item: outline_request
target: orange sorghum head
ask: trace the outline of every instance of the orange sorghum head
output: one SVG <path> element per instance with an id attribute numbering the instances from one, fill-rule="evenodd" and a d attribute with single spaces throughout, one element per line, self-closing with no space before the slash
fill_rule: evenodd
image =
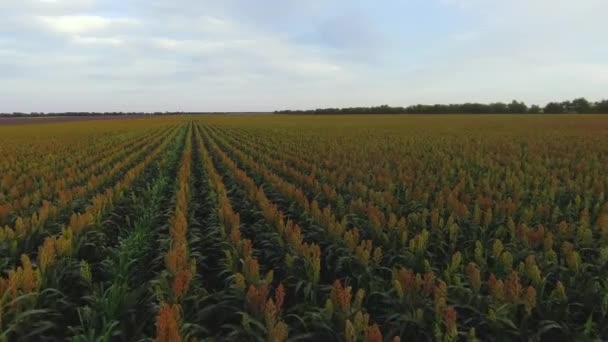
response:
<path id="1" fill-rule="evenodd" d="M 163 302 L 160 307 L 156 323 L 156 342 L 181 342 L 182 340 L 179 329 L 179 323 L 181 319 L 181 314 L 179 305 L 175 304 L 171 305 L 167 303 Z"/>

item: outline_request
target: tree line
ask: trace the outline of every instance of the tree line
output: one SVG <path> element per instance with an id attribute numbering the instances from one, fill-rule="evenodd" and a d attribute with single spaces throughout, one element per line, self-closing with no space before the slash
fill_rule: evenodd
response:
<path id="1" fill-rule="evenodd" d="M 608 99 L 595 102 L 591 102 L 583 98 L 578 98 L 571 101 L 551 102 L 542 107 L 535 105 L 530 105 L 514 100 L 510 103 L 497 102 L 486 104 L 482 103 L 438 104 L 431 105 L 419 104 L 404 107 L 395 107 L 386 105 L 367 107 L 329 108 L 322 108 L 311 110 L 276 110 L 275 114 L 527 114 L 537 114 L 544 113 L 551 114 L 578 113 L 582 114 L 591 113 L 597 113 L 608 114 Z M 113 116 L 154 115 L 210 114 L 231 114 L 231 112 L 200 112 L 166 111 L 164 112 L 53 112 L 49 113 L 41 112 L 24 112 L 0 113 L 0 117 L 30 117 L 53 116 L 100 116 L 109 115 Z"/>
<path id="2" fill-rule="evenodd" d="M 578 113 L 582 114 L 591 113 L 604 113 L 608 114 L 608 100 L 603 100 L 596 102 L 591 102 L 583 98 L 578 98 L 571 101 L 555 102 L 551 102 L 543 107 L 536 105 L 527 106 L 525 103 L 514 100 L 510 103 L 505 103 L 499 102 L 486 104 L 480 103 L 444 104 L 425 105 L 423 104 L 412 105 L 407 107 L 394 107 L 386 105 L 367 107 L 331 108 L 322 108 L 311 110 L 286 110 L 274 111 L 278 114 L 529 114 L 538 114 L 542 113 L 551 114 Z"/>

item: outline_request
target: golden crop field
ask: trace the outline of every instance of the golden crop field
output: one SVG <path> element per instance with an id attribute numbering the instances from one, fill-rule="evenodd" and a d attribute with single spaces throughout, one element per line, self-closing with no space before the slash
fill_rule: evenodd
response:
<path id="1" fill-rule="evenodd" d="M 0 126 L 0 341 L 304 341 L 608 341 L 608 115 L 372 116 L 219 115 L 215 116 L 172 116 L 122 120 L 82 121 Z"/>

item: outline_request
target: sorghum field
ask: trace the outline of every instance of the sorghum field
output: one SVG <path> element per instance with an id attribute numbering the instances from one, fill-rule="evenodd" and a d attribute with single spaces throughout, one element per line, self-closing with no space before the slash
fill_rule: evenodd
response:
<path id="1" fill-rule="evenodd" d="M 592 341 L 608 339 L 608 116 L 290 116 L 269 115 L 263 116 L 178 116 L 141 119 L 68 122 L 0 127 L 0 341 L 70 340 L 75 341 L 199 340 L 220 341 Z"/>

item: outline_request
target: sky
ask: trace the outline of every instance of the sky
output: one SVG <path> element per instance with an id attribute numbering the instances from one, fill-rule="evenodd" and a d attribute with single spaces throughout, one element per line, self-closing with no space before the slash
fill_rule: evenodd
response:
<path id="1" fill-rule="evenodd" d="M 418 103 L 505 102 L 517 99 L 532 105 L 584 96 L 591 101 L 608 98 L 608 49 L 607 0 L 305 0 L 0 0 L 0 112 L 119 111 L 260 111 L 380 105 L 404 106 Z"/>

